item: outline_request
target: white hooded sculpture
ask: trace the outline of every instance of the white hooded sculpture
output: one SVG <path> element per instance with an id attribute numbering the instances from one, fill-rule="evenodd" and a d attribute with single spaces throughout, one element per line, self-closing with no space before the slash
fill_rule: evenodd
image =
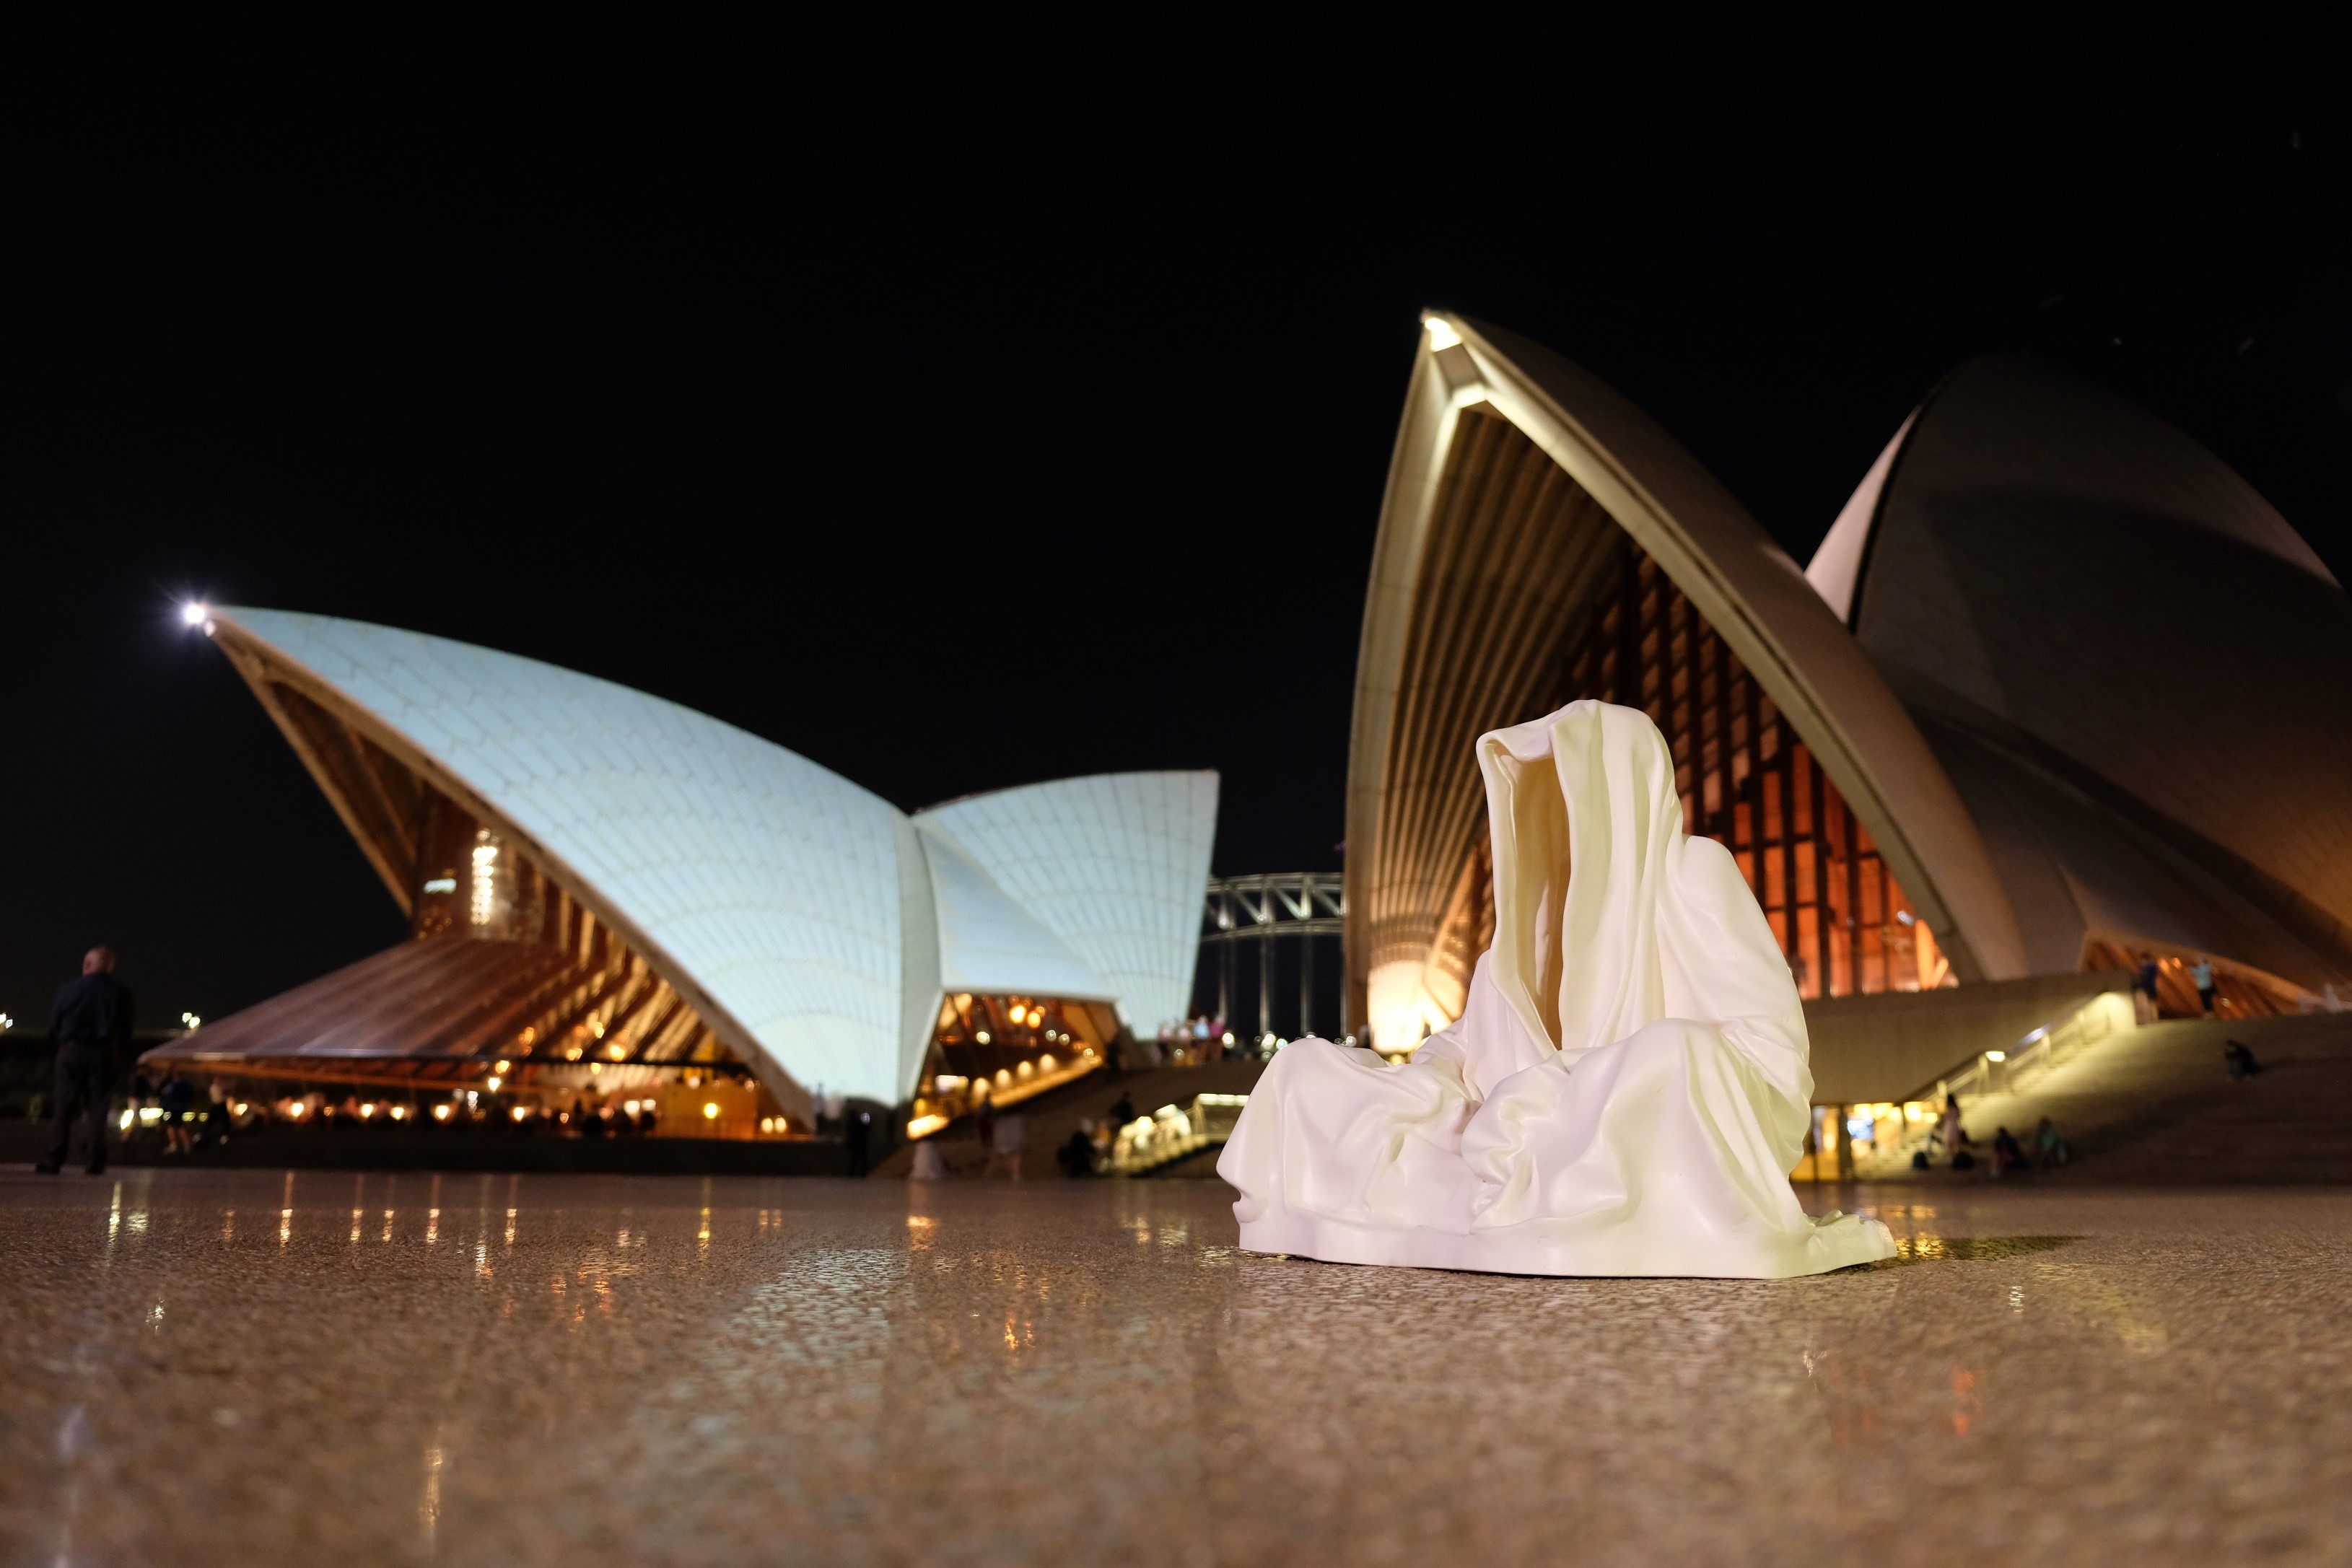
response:
<path id="1" fill-rule="evenodd" d="M 1401 1064 L 1316 1038 L 1297 1040 L 1277 1054 L 1256 1086 L 1217 1167 L 1235 1188 L 1244 1249 L 1339 1261 L 1538 1274 L 1778 1278 L 1813 1273 L 1893 1256 L 1892 1236 L 1875 1220 L 1804 1213 L 1790 1183 L 1811 1118 L 1808 1039 L 1800 998 L 1780 948 L 1730 853 L 1713 840 L 1685 837 L 1672 753 L 1655 727 L 1639 710 L 1580 700 L 1541 720 L 1483 736 L 1477 744 L 1492 835 L 1496 931 L 1475 967 L 1464 1015 Z"/>

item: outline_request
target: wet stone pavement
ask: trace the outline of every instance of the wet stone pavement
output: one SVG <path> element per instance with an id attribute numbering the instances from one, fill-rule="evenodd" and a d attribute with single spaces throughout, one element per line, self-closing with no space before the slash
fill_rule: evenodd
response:
<path id="1" fill-rule="evenodd" d="M 2331 1191 L 1857 1191 L 1906 1240 L 1901 1260 L 1786 1283 L 1548 1280 L 1338 1267 L 1239 1254 L 1225 1188 L 1213 1182 L 908 1186 L 815 1179 L 373 1175 L 163 1170 L 96 1179 L 0 1171 L 0 1563 L 2302 1563 L 2352 1562 L 2352 1194 Z"/>

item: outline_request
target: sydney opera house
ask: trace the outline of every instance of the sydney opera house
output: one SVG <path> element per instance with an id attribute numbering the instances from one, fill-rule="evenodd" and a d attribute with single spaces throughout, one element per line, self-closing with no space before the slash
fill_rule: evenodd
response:
<path id="1" fill-rule="evenodd" d="M 985 1096 L 1009 1103 L 1096 1069 L 1126 1019 L 1152 1022 L 1187 1010 L 1219 786 L 1213 772 L 1116 774 L 1059 780 L 965 798 L 911 815 L 796 754 L 676 704 L 558 667 L 426 635 L 315 615 L 219 608 L 204 623 L 286 737 L 410 922 L 411 940 L 177 1040 L 151 1056 L 293 1090 L 343 1086 L 388 1115 L 534 1118 L 565 1106 L 624 1107 L 659 1134 L 711 1137 L 790 1136 L 812 1127 L 819 1093 L 909 1107 L 919 1134 Z"/>
<path id="2" fill-rule="evenodd" d="M 1587 696 L 1643 707 L 1672 744 L 1688 827 L 1732 848 L 1780 941 L 1815 1023 L 1817 1076 L 1839 1071 L 1822 1048 L 1845 999 L 1908 991 L 1934 1009 L 2158 961 L 2167 1011 L 2198 1010 L 2191 965 L 2210 964 L 2225 1013 L 2331 1008 L 2352 990 L 2352 606 L 2309 545 L 2248 484 L 2186 435 L 2109 393 L 2024 358 L 1989 357 L 1954 371 L 1896 430 L 1804 570 L 1663 429 L 1595 377 L 1533 343 L 1455 315 L 1432 311 L 1416 356 L 1383 505 L 1360 654 L 1346 810 L 1349 1017 L 1391 1051 L 1455 1017 L 1494 918 L 1475 736 Z"/>

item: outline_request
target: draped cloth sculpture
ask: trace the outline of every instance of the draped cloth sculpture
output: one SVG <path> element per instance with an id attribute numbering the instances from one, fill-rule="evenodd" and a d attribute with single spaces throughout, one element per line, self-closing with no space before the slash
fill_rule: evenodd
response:
<path id="1" fill-rule="evenodd" d="M 1800 998 L 1781 950 L 1730 853 L 1715 841 L 1685 837 L 1671 751 L 1640 711 L 1587 700 L 1478 740 L 1494 849 L 1495 938 L 1475 967 L 1465 1014 L 1402 1063 L 1314 1038 L 1280 1051 L 1255 1090 L 1217 1167 L 1238 1192 L 1243 1248 L 1341 1261 L 1541 1274 L 1778 1278 L 1813 1273 L 1894 1255 L 1886 1228 L 1853 1216 L 1808 1217 L 1789 1181 L 1811 1119 L 1807 1037 Z"/>

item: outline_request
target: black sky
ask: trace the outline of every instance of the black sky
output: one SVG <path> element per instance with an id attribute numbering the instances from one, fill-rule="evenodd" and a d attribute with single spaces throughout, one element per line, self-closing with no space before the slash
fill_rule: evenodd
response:
<path id="1" fill-rule="evenodd" d="M 399 938 L 396 913 L 298 764 L 219 656 L 173 621 L 187 595 L 376 620 L 547 659 L 677 699 L 799 750 L 904 806 L 1073 771 L 1207 765 L 1224 774 L 1221 871 L 1336 866 L 1355 637 L 1381 486 L 1422 306 L 1451 306 L 1546 342 L 1612 382 L 1681 438 L 1801 561 L 1879 448 L 1937 377 L 1974 353 L 2025 348 L 2137 399 L 2215 448 L 2352 579 L 2352 322 L 2343 84 L 2321 39 L 2182 31 L 2117 50 L 1917 29 L 1843 52 L 1773 29 L 1738 38 L 1580 34 L 1285 40 L 903 31 L 856 38 L 663 35 L 611 17 L 532 36 L 373 37 L 132 27 L 19 41 L 6 250 L 10 415 L 0 445 L 0 1010 L 36 1019 L 84 946 L 112 941 L 152 1019 L 233 1009 Z"/>

